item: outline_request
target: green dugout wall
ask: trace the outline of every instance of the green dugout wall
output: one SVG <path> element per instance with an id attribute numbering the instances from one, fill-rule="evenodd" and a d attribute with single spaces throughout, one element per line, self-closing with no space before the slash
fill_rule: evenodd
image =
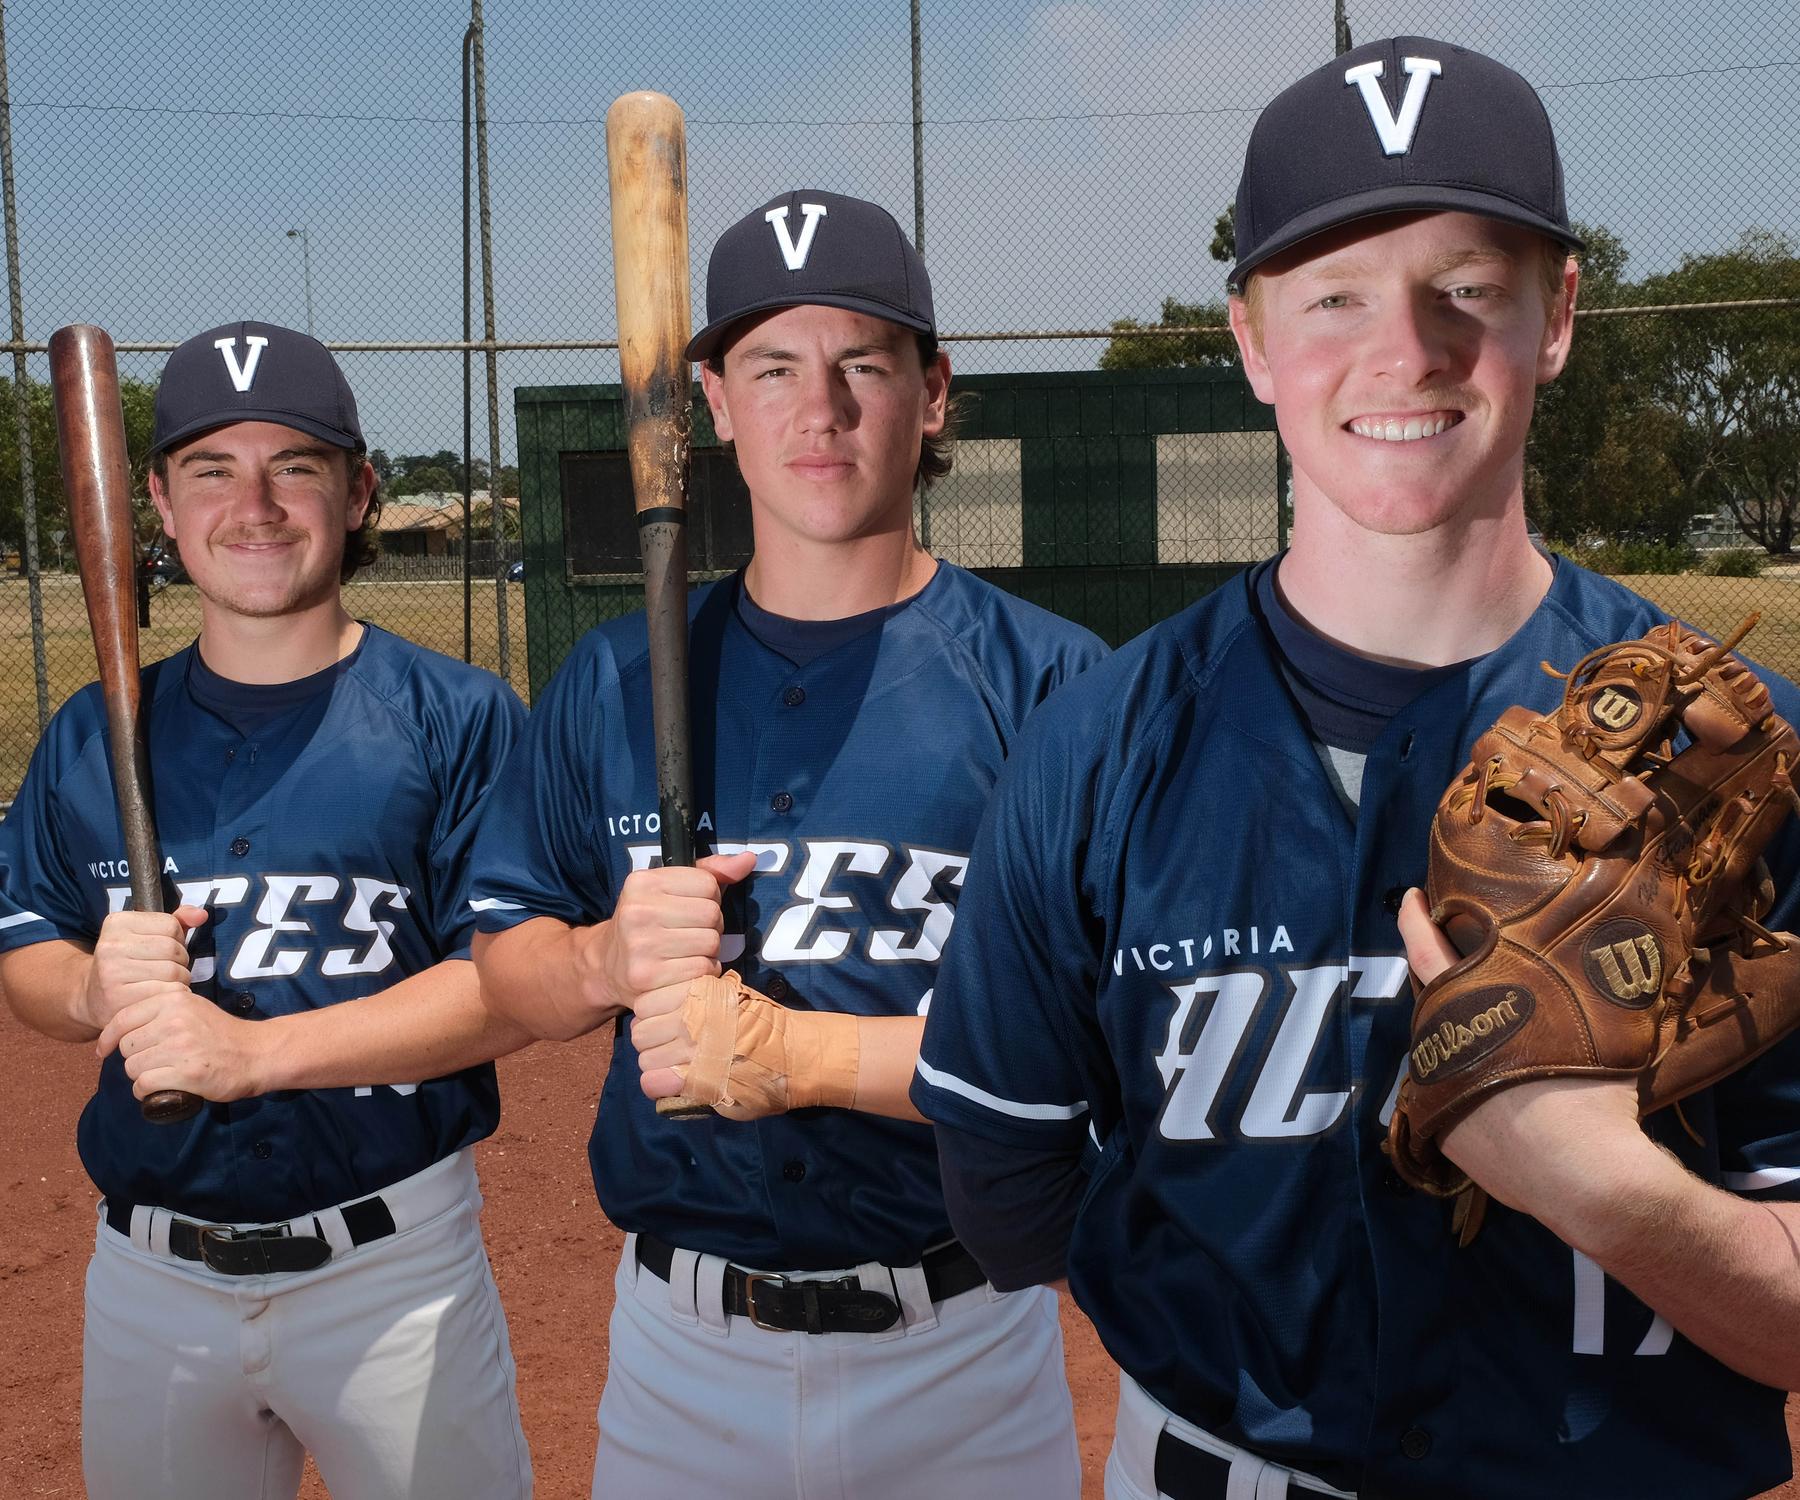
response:
<path id="1" fill-rule="evenodd" d="M 1119 644 L 1285 544 L 1284 488 L 1271 410 L 1258 403 L 1237 371 L 1157 370 L 958 376 L 952 388 L 962 406 L 955 469 L 917 502 L 916 524 L 928 549 Z M 596 623 L 642 605 L 619 386 L 520 387 L 515 393 L 526 575 L 526 613 L 532 691 L 539 691 L 577 638 Z M 740 567 L 750 548 L 747 495 L 696 391 L 689 558 L 697 580 Z"/>

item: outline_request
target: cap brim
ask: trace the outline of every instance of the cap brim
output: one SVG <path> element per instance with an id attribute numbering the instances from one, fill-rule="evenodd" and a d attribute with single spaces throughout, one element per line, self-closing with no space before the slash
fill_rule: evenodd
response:
<path id="1" fill-rule="evenodd" d="M 733 328 L 762 314 L 791 306 L 816 305 L 836 307 L 867 314 L 923 334 L 935 334 L 934 325 L 890 304 L 877 299 L 845 294 L 797 292 L 793 295 L 767 299 L 733 311 L 729 316 L 709 323 L 693 336 L 684 351 L 688 361 L 703 361 L 718 353 Z"/>
<path id="2" fill-rule="evenodd" d="M 164 452 L 175 445 L 206 432 L 244 422 L 261 421 L 290 427 L 316 437 L 333 446 L 364 453 L 367 446 L 361 437 L 304 415 L 280 410 L 247 408 L 224 414 L 215 414 L 192 421 L 166 435 L 156 435 L 149 451 L 152 455 Z"/>
<path id="3" fill-rule="evenodd" d="M 1395 213 L 1440 211 L 1465 212 L 1535 230 L 1578 251 L 1585 245 L 1570 229 L 1524 205 L 1486 192 L 1427 184 L 1410 184 L 1386 187 L 1332 201 L 1294 219 L 1231 269 L 1227 281 L 1241 287 L 1244 277 L 1261 264 L 1312 236 L 1357 220 Z"/>

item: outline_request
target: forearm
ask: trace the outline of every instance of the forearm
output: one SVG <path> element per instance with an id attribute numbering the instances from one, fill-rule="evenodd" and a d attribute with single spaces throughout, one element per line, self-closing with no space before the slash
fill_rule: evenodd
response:
<path id="1" fill-rule="evenodd" d="M 854 1109 L 887 1117 L 922 1122 L 925 1118 L 912 1104 L 908 1093 L 917 1065 L 925 1022 L 923 1017 L 858 1017 L 858 1062 Z"/>
<path id="2" fill-rule="evenodd" d="M 83 1001 L 87 974 L 93 961 L 90 951 L 67 940 L 52 940 L 17 949 L 0 956 L 0 994 L 20 1021 L 33 1029 L 61 1041 L 89 1042 L 98 1037 L 101 1027 L 87 1018 Z"/>
<path id="3" fill-rule="evenodd" d="M 1693 1343 L 1747 1377 L 1784 1390 L 1800 1389 L 1800 1203 L 1761 1203 L 1738 1197 L 1692 1176 L 1670 1153 L 1644 1138 L 1645 1149 L 1618 1156 L 1584 1185 L 1573 1184 L 1538 1216 L 1563 1239 L 1586 1254 Z"/>
<path id="4" fill-rule="evenodd" d="M 266 1059 L 260 1091 L 415 1083 L 447 1075 L 518 1049 L 532 1039 L 527 1029 L 495 1013 L 483 1005 L 474 963 L 450 959 L 373 995 L 255 1023 Z"/>
<path id="5" fill-rule="evenodd" d="M 552 917 L 536 917 L 500 933 L 477 933 L 472 950 L 480 976 L 482 1000 L 490 1011 L 519 1025 L 534 1038 L 565 1040 L 587 1033 L 622 1012 L 623 1006 L 600 1012 L 581 1004 L 580 930 Z"/>

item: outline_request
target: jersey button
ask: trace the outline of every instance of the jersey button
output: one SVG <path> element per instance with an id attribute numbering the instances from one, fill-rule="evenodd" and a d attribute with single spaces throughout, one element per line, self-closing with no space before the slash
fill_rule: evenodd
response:
<path id="1" fill-rule="evenodd" d="M 782 700 L 786 706 L 793 707 L 801 706 L 806 700 L 805 688 L 795 685 L 787 688 L 782 695 Z"/>
<path id="2" fill-rule="evenodd" d="M 790 1183 L 798 1183 L 804 1180 L 807 1168 L 803 1161 L 796 1159 L 785 1163 L 782 1169 L 782 1175 L 784 1180 Z"/>
<path id="3" fill-rule="evenodd" d="M 770 806 L 773 811 L 779 814 L 784 814 L 790 811 L 795 803 L 791 794 L 781 791 L 773 795 L 770 800 Z"/>
<path id="4" fill-rule="evenodd" d="M 1421 1460 L 1429 1454 L 1433 1442 L 1430 1432 L 1418 1427 L 1408 1429 L 1402 1436 L 1400 1444 L 1403 1455 L 1412 1460 Z"/>
<path id="5" fill-rule="evenodd" d="M 243 1014 L 247 1014 L 255 1008 L 255 995 L 250 992 L 237 992 L 232 996 L 234 1009 Z"/>
<path id="6" fill-rule="evenodd" d="M 252 1154 L 258 1160 L 267 1160 L 273 1155 L 273 1147 L 271 1142 L 265 1139 L 256 1141 L 252 1147 Z"/>
<path id="7" fill-rule="evenodd" d="M 1382 903 L 1385 909 L 1389 914 L 1397 916 L 1400 911 L 1405 893 L 1407 887 L 1396 885 L 1391 887 L 1383 894 Z"/>
<path id="8" fill-rule="evenodd" d="M 1385 1189 L 1396 1196 L 1405 1197 L 1411 1195 L 1414 1189 L 1391 1167 L 1384 1170 L 1382 1184 Z"/>
<path id="9" fill-rule="evenodd" d="M 228 847 L 231 854 L 238 857 L 247 855 L 251 847 L 249 840 L 241 836 L 234 839 Z"/>
<path id="10" fill-rule="evenodd" d="M 780 999 L 786 996 L 789 987 L 786 980 L 778 974 L 769 977 L 764 991 L 770 998 Z"/>

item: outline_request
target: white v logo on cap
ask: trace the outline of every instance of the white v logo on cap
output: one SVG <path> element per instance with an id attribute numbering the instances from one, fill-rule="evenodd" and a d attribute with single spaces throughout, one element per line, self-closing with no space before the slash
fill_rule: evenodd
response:
<path id="1" fill-rule="evenodd" d="M 219 350 L 226 363 L 231 381 L 236 391 L 246 393 L 251 389 L 262 350 L 270 341 L 265 335 L 245 335 L 245 341 L 248 347 L 247 357 L 243 365 L 239 365 L 235 351 L 236 337 L 214 341 L 214 347 Z"/>
<path id="2" fill-rule="evenodd" d="M 797 246 L 790 236 L 787 223 L 788 207 L 784 206 L 766 211 L 764 218 L 773 226 L 785 265 L 790 272 L 796 272 L 804 268 L 814 237 L 818 220 L 827 216 L 827 208 L 821 204 L 803 202 L 800 206 L 804 222 Z"/>
<path id="3" fill-rule="evenodd" d="M 1431 58 L 1408 57 L 1403 60 L 1403 70 L 1409 77 L 1398 118 L 1391 114 L 1378 82 L 1385 70 L 1381 60 L 1372 61 L 1347 68 L 1344 81 L 1358 88 L 1386 155 L 1403 155 L 1409 151 L 1421 114 L 1430 78 L 1442 74 L 1441 62 Z"/>

